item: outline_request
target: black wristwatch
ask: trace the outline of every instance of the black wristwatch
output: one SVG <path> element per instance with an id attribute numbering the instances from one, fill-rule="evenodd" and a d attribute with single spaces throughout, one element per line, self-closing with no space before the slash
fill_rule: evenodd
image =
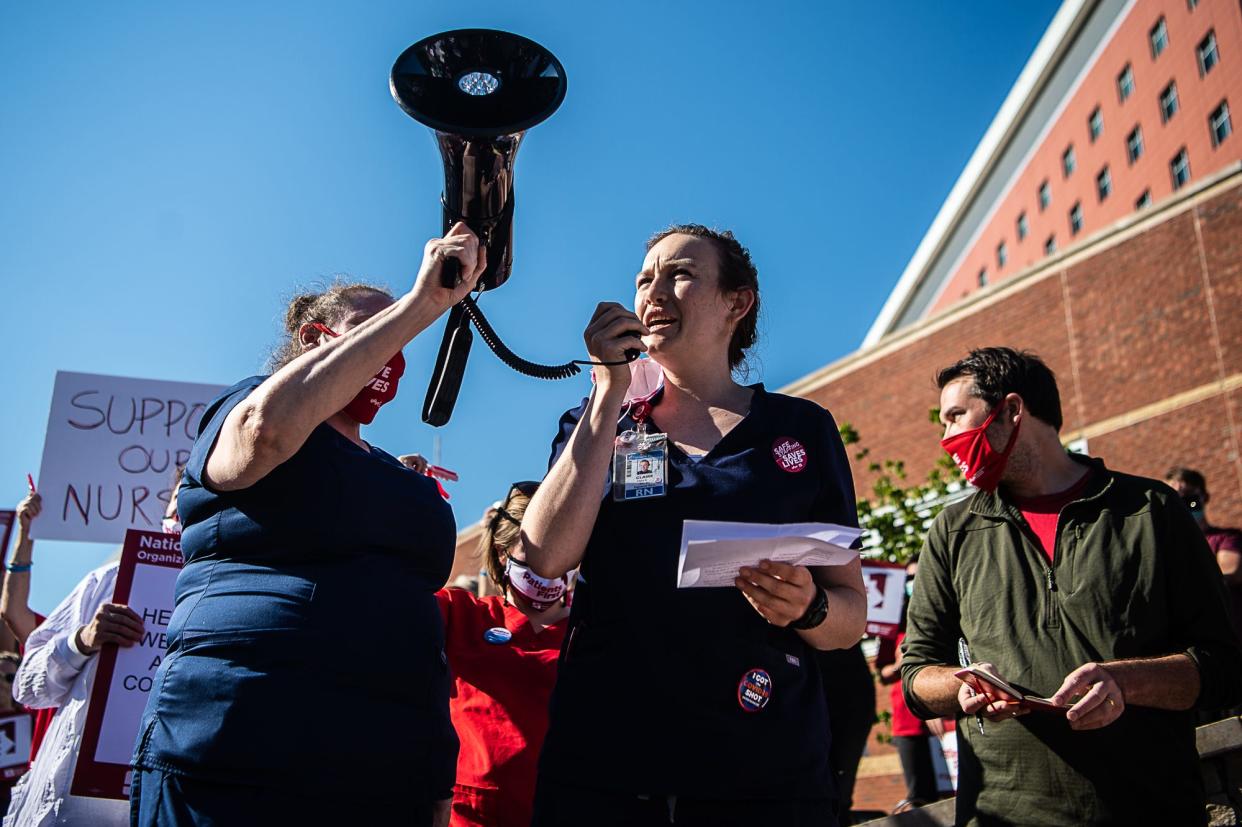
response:
<path id="1" fill-rule="evenodd" d="M 828 613 L 828 602 L 826 590 L 822 587 L 818 587 L 816 596 L 806 611 L 801 617 L 789 624 L 789 628 L 797 630 L 808 630 L 816 628 L 824 622 Z"/>

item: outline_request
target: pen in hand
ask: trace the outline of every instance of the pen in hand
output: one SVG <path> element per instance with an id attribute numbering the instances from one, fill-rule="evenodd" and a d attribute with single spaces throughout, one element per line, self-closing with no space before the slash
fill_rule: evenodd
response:
<path id="1" fill-rule="evenodd" d="M 958 646 L 959 663 L 962 668 L 968 668 L 972 662 L 968 646 L 964 638 L 959 637 Z M 985 731 L 982 712 L 978 712 L 975 716 L 978 729 L 980 735 L 984 735 Z"/>

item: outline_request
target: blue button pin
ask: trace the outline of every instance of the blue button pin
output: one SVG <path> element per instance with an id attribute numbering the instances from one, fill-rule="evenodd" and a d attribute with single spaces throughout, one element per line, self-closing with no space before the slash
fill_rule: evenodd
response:
<path id="1" fill-rule="evenodd" d="M 503 627 L 492 627 L 485 631 L 483 638 L 488 644 L 501 645 L 508 643 L 512 638 L 512 632 Z"/>

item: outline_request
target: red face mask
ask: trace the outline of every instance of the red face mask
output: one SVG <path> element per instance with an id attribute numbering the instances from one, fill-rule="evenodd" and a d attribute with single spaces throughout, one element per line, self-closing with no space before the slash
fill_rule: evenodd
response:
<path id="1" fill-rule="evenodd" d="M 962 472 L 967 482 L 982 490 L 991 492 L 997 489 L 1018 435 L 1021 419 L 1016 423 L 1004 449 L 999 452 L 992 448 L 985 434 L 986 429 L 993 423 L 1003 406 L 997 406 L 981 426 L 960 433 L 941 441 L 941 445 Z"/>
<path id="2" fill-rule="evenodd" d="M 400 379 L 405 369 L 405 361 L 402 352 L 398 351 L 376 375 L 370 379 L 359 393 L 341 412 L 361 424 L 370 424 L 374 419 L 380 407 L 389 402 L 395 397 Z M 311 324 L 314 328 L 334 338 L 340 335 L 318 322 Z"/>

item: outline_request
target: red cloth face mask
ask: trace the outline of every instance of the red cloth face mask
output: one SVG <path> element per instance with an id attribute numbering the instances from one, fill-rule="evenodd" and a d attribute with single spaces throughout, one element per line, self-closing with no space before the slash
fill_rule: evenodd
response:
<path id="1" fill-rule="evenodd" d="M 398 351 L 376 375 L 370 379 L 359 393 L 342 411 L 345 415 L 361 424 L 371 424 L 380 408 L 395 398 L 400 378 L 405 371 L 405 361 L 402 352 Z M 340 336 L 325 325 L 316 322 L 311 325 L 316 329 L 334 338 Z"/>
<path id="2" fill-rule="evenodd" d="M 1021 419 L 1016 423 L 1004 449 L 999 452 L 992 448 L 984 432 L 993 423 L 1003 406 L 997 406 L 982 425 L 942 440 L 941 445 L 962 472 L 967 482 L 982 490 L 991 492 L 997 489 L 1018 435 Z"/>

